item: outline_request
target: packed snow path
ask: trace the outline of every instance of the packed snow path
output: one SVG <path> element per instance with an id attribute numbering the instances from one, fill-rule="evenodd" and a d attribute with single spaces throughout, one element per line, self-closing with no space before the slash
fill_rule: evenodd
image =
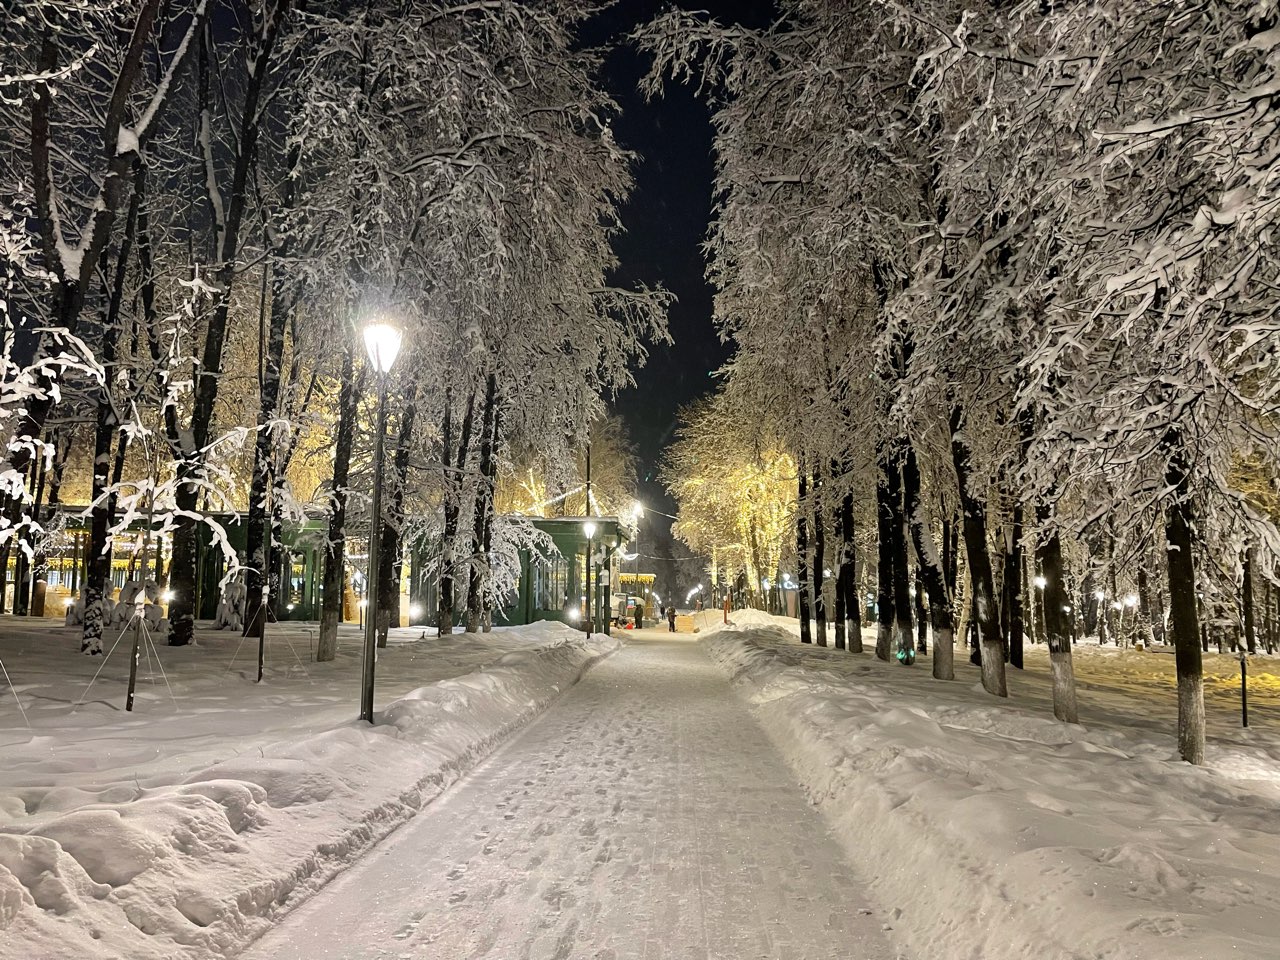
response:
<path id="1" fill-rule="evenodd" d="M 786 765 L 725 679 L 693 642 L 644 631 L 590 672 L 551 709 L 372 853 L 285 919 L 245 955 L 255 960 L 489 958 L 494 960 L 732 958 L 887 960 L 895 956 L 856 879 L 820 814 L 809 806 Z"/>

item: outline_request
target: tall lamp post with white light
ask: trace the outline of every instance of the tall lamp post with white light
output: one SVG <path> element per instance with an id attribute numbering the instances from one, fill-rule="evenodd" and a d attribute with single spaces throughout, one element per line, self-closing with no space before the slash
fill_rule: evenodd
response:
<path id="1" fill-rule="evenodd" d="M 585 609 L 587 628 L 587 638 L 591 639 L 594 615 L 592 604 L 591 585 L 591 577 L 593 566 L 593 539 L 596 532 L 596 525 L 591 521 L 587 521 L 583 528 L 587 538 L 587 550 L 585 578 Z"/>
<path id="2" fill-rule="evenodd" d="M 361 719 L 372 724 L 373 718 L 378 609 L 378 587 L 382 523 L 381 499 L 384 464 L 384 437 L 386 425 L 386 396 L 389 373 L 401 347 L 402 331 L 392 323 L 380 322 L 367 325 L 363 332 L 369 360 L 378 380 L 378 397 L 375 432 L 375 452 L 366 583 L 365 638 L 362 661 Z"/>

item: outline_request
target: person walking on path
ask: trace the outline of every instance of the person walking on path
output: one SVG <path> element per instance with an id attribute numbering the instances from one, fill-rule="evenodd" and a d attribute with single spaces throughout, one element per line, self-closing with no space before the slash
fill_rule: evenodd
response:
<path id="1" fill-rule="evenodd" d="M 669 605 L 666 610 L 666 613 L 669 626 L 669 632 L 676 632 L 676 609 L 673 605 Z"/>
<path id="2" fill-rule="evenodd" d="M 731 608 L 731 596 L 727 591 L 723 603 L 723 621 L 726 626 L 729 622 L 729 615 Z"/>

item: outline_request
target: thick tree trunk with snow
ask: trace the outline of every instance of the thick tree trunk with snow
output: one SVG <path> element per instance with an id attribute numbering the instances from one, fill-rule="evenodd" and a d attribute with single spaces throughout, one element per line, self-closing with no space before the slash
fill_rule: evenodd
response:
<path id="1" fill-rule="evenodd" d="M 1251 547 L 1245 550 L 1242 561 L 1242 591 L 1241 596 L 1243 627 L 1246 649 L 1249 654 L 1255 654 L 1257 650 L 1254 602 L 1253 575 L 1253 552 Z"/>
<path id="2" fill-rule="evenodd" d="M 814 613 L 816 631 L 816 641 L 819 646 L 827 647 L 827 619 L 824 593 L 825 585 L 825 535 L 821 493 L 821 479 L 816 470 L 812 477 L 813 517 L 814 522 L 812 571 L 813 577 Z"/>
<path id="3" fill-rule="evenodd" d="M 442 555 L 439 589 L 438 632 L 442 637 L 452 632 L 455 609 L 456 543 L 462 504 L 462 473 L 465 469 L 468 458 L 476 395 L 473 389 L 468 397 L 456 459 L 451 463 L 450 409 L 446 409 L 443 443 L 443 460 L 446 471 Z M 446 406 L 450 406 L 450 393 L 446 391 Z"/>
<path id="4" fill-rule="evenodd" d="M 901 461 L 887 464 L 888 488 L 888 504 L 891 510 L 890 543 L 892 554 L 892 585 L 894 616 L 894 627 L 897 649 L 896 656 L 903 665 L 913 665 L 916 654 L 907 548 L 906 518 L 903 507 L 902 484 L 902 468 Z"/>
<path id="5" fill-rule="evenodd" d="M 849 630 L 847 645 L 850 652 L 863 652 L 861 629 L 863 620 L 860 594 L 857 583 L 857 558 L 855 540 L 855 524 L 853 508 L 853 492 L 847 490 L 842 496 L 839 511 L 841 521 L 839 586 L 845 598 Z"/>
<path id="6" fill-rule="evenodd" d="M 489 559 L 485 544 L 485 532 L 492 509 L 493 491 L 489 485 L 492 466 L 496 409 L 496 375 L 492 372 L 487 376 L 481 430 L 476 499 L 473 522 L 471 560 L 469 566 L 469 585 L 467 609 L 467 629 L 472 635 L 479 632 L 482 620 Z"/>
<path id="7" fill-rule="evenodd" d="M 1058 720 L 1074 723 L 1078 722 L 1077 700 L 1072 657 L 1071 614 L 1068 610 L 1070 597 L 1065 585 L 1065 572 L 1063 568 L 1061 545 L 1057 528 L 1046 504 L 1037 506 L 1037 515 L 1042 531 L 1036 546 L 1036 560 L 1046 584 L 1041 592 L 1046 641 L 1049 651 L 1052 675 L 1052 691 L 1054 715 Z"/>
<path id="8" fill-rule="evenodd" d="M 895 512 L 892 505 L 889 483 L 890 467 L 886 460 L 887 454 L 882 454 L 878 462 L 877 495 L 878 572 L 877 583 L 877 635 L 875 653 L 876 657 L 887 662 L 892 648 L 895 605 L 894 600 L 894 566 L 893 529 Z"/>
<path id="9" fill-rule="evenodd" d="M 199 474 L 199 467 L 188 460 L 180 460 L 176 466 L 179 481 L 174 495 L 178 511 L 184 515 L 184 521 L 176 524 L 172 537 L 172 553 L 168 588 L 173 596 L 169 606 L 170 634 L 169 644 L 175 647 L 193 643 L 196 606 L 198 542 L 196 522 L 187 518 L 194 516 L 199 502 L 198 488 L 192 479 Z"/>
<path id="10" fill-rule="evenodd" d="M 848 611 L 846 587 L 847 583 L 844 566 L 847 559 L 845 540 L 844 516 L 841 508 L 838 506 L 833 512 L 833 530 L 836 542 L 836 555 L 834 569 L 834 644 L 836 649 L 844 651 L 847 647 L 847 625 Z M 836 476 L 836 464 L 832 464 L 832 476 Z"/>
<path id="11" fill-rule="evenodd" d="M 336 658 L 338 625 L 341 621 L 345 578 L 345 555 L 348 490 L 351 454 L 353 449 L 358 399 L 363 379 L 363 371 L 358 384 L 355 375 L 355 344 L 348 343 L 343 352 L 343 357 L 330 493 L 330 506 L 323 578 L 321 620 L 316 660 L 323 662 Z"/>
<path id="12" fill-rule="evenodd" d="M 954 680 L 954 620 L 951 601 L 947 591 L 943 562 L 938 556 L 921 496 L 920 472 L 913 447 L 908 447 L 903 466 L 903 486 L 909 529 L 917 559 L 919 579 L 928 595 L 930 621 L 934 634 L 932 662 L 932 674 L 935 679 Z"/>
<path id="13" fill-rule="evenodd" d="M 116 494 L 107 492 L 111 487 L 112 448 L 120 425 L 109 382 L 99 386 L 95 423 L 94 458 L 92 472 L 90 535 L 87 551 L 86 577 L 81 591 L 83 604 L 81 652 L 90 655 L 101 655 L 105 620 L 104 602 L 111 574 L 111 544 L 110 529 L 115 520 Z M 101 344 L 103 365 L 109 372 L 115 363 L 122 334 L 120 316 L 125 282 L 134 238 L 137 230 L 142 199 L 142 171 L 139 169 L 131 199 L 125 230 L 120 242 L 103 328 Z M 149 255 L 144 258 L 144 272 L 149 273 Z M 127 439 L 121 434 L 119 441 L 122 453 Z"/>
<path id="14" fill-rule="evenodd" d="M 1009 548 L 1006 554 L 1004 576 L 1005 588 L 1004 592 L 1008 623 L 1008 646 L 1009 664 L 1018 669 L 1024 669 L 1024 610 L 1023 595 L 1026 579 L 1023 538 L 1023 506 L 1020 501 L 1013 504 Z"/>
<path id="15" fill-rule="evenodd" d="M 802 643 L 812 643 L 810 616 L 809 576 L 808 572 L 809 556 L 807 522 L 806 518 L 808 483 L 804 465 L 800 460 L 798 467 L 798 497 L 796 507 L 796 516 L 798 599 L 798 611 L 800 623 L 800 638 Z"/>
<path id="16" fill-rule="evenodd" d="M 402 403 L 403 410 L 391 460 L 390 494 L 384 507 L 384 523 L 379 552 L 377 630 L 377 647 L 386 648 L 389 628 L 399 625 L 400 596 L 405 512 L 404 504 L 409 464 L 411 442 L 415 428 L 418 393 L 422 384 L 415 379 Z"/>
<path id="17" fill-rule="evenodd" d="M 1202 663 L 1199 622 L 1196 606 L 1196 585 L 1193 553 L 1194 521 L 1188 472 L 1180 434 L 1174 427 L 1166 439 L 1171 455 L 1166 471 L 1166 483 L 1171 495 L 1165 506 L 1165 537 L 1171 613 L 1170 624 L 1175 650 L 1178 696 L 1178 743 L 1181 758 L 1193 764 L 1203 764 L 1205 740 Z"/>
<path id="18" fill-rule="evenodd" d="M 962 410 L 956 405 L 950 416 L 952 458 L 957 477 L 957 486 L 963 516 L 962 525 L 981 660 L 982 681 L 985 690 L 995 696 L 1008 696 L 1003 646 L 1000 634 L 999 615 L 987 542 L 986 510 L 971 486 L 972 482 L 971 456 L 969 445 L 963 433 L 964 419 Z"/>

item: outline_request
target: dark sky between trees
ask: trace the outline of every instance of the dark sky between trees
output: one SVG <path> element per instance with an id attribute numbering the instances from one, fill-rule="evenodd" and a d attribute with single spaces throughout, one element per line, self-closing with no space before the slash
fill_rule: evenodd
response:
<path id="1" fill-rule="evenodd" d="M 640 154 L 635 189 L 623 212 L 626 234 L 615 243 L 620 262 L 616 281 L 623 286 L 637 281 L 663 285 L 679 298 L 669 314 L 673 344 L 653 347 L 647 365 L 637 373 L 637 386 L 620 393 L 613 406 L 627 423 L 640 458 L 640 492 L 644 504 L 669 514 L 675 507 L 656 476 L 662 452 L 675 427 L 679 407 L 714 388 L 713 374 L 729 357 L 729 348 L 720 342 L 712 321 L 712 292 L 705 280 L 701 248 L 710 215 L 713 170 L 711 117 L 705 104 L 695 99 L 691 89 L 670 83 L 663 98 L 646 102 L 636 87 L 649 61 L 624 40 L 626 35 L 672 5 L 666 0 L 624 0 L 589 24 L 582 39 L 589 45 L 617 43 L 607 60 L 605 80 L 623 113 L 613 127 L 620 143 Z M 756 27 L 769 23 L 773 4 L 764 0 L 693 0 L 676 6 L 708 12 L 718 20 Z M 651 513 L 643 531 L 642 552 L 679 557 L 689 552 L 681 544 L 671 545 L 666 518 Z M 659 582 L 663 588 L 685 590 L 694 584 Z M 674 570 L 658 570 L 666 582 Z"/>

